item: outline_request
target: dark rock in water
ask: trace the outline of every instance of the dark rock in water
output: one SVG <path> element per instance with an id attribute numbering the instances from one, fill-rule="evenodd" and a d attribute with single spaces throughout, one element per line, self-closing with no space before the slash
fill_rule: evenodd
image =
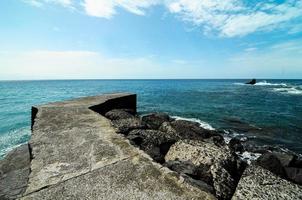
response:
<path id="1" fill-rule="evenodd" d="M 141 118 L 135 117 L 131 117 L 133 118 L 120 119 L 116 120 L 112 120 L 112 123 L 115 128 L 117 128 L 117 132 L 123 134 L 128 134 L 128 132 L 134 129 L 142 129 L 146 128 L 146 125 L 139 119 Z"/>
<path id="2" fill-rule="evenodd" d="M 231 200 L 256 199 L 264 199 L 275 200 L 280 199 L 295 200 L 302 199 L 302 186 L 297 185 L 279 177 L 274 174 L 268 170 L 256 165 L 252 165 L 248 166 L 244 172 L 239 182 L 235 192 Z"/>
<path id="3" fill-rule="evenodd" d="M 131 114 L 131 111 L 120 109 L 114 109 L 110 111 L 109 110 L 106 114 L 105 112 L 105 117 L 106 117 L 111 120 L 115 120 L 124 119 L 135 117 L 133 116 L 135 115 Z"/>
<path id="4" fill-rule="evenodd" d="M 156 161 L 160 163 L 164 163 L 164 157 L 168 151 L 171 145 L 175 143 L 176 141 L 168 135 L 166 133 L 156 130 L 146 129 L 148 130 L 134 130 L 130 131 L 127 137 L 130 141 L 132 141 L 148 154 Z"/>
<path id="5" fill-rule="evenodd" d="M 234 152 L 238 152 L 242 153 L 244 150 L 244 148 L 241 141 L 239 140 L 241 139 L 236 138 L 232 138 L 229 143 L 228 145 L 231 151 Z"/>
<path id="6" fill-rule="evenodd" d="M 30 156 L 29 149 L 27 144 L 20 146 L 13 150 L 2 160 L 0 160 L 0 199 L 15 199 L 22 196 L 25 191 L 27 186 L 28 178 L 30 171 Z"/>
<path id="7" fill-rule="evenodd" d="M 146 115 L 142 117 L 142 121 L 146 123 L 147 127 L 151 129 L 159 129 L 159 128 L 162 124 L 163 122 L 167 122 L 171 121 L 171 120 L 168 114 L 164 113 L 151 113 L 153 114 Z"/>
<path id="8" fill-rule="evenodd" d="M 275 153 L 266 153 L 262 155 L 256 160 L 256 164 L 266 169 L 279 176 L 283 178 L 286 178 L 285 167 L 288 167 L 294 158 L 294 156 L 292 155 L 274 152 Z"/>
<path id="9" fill-rule="evenodd" d="M 181 173 L 185 173 L 193 177 L 198 180 L 201 180 L 214 187 L 216 196 L 220 199 L 230 199 L 235 189 L 237 180 L 233 175 L 237 170 L 236 158 L 230 151 L 226 146 L 218 147 L 211 143 L 201 141 L 193 140 L 181 140 L 172 145 L 165 158 L 167 164 L 171 169 L 175 169 Z"/>
<path id="10" fill-rule="evenodd" d="M 252 79 L 252 80 L 246 83 L 247 84 L 251 84 L 252 85 L 256 84 L 256 79 Z"/>

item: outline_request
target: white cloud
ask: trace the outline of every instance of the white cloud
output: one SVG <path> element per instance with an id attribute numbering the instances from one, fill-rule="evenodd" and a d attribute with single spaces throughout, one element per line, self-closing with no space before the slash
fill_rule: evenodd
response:
<path id="1" fill-rule="evenodd" d="M 183 61 L 180 63 L 176 63 L 172 61 L 162 62 L 160 64 L 154 56 L 137 57 L 126 57 L 114 58 L 106 56 L 99 52 L 89 51 L 47 51 L 16 52 L 0 52 L 0 72 L 1 70 L 0 79 L 66 79 L 113 78 L 161 78 L 198 77 L 201 72 L 205 72 L 207 69 L 202 70 L 200 67 L 200 63 L 190 63 L 186 68 L 186 72 L 183 71 L 184 65 L 187 61 Z"/>
<path id="2" fill-rule="evenodd" d="M 116 14 L 116 7 L 120 7 L 134 14 L 139 15 L 145 15 L 145 9 L 157 4 L 160 1 L 154 0 L 84 0 L 83 4 L 86 12 L 88 15 L 93 16 L 99 17 L 110 18 L 115 14 Z"/>
<path id="3" fill-rule="evenodd" d="M 231 72 L 237 73 L 241 74 L 237 77 L 247 77 L 274 78 L 289 78 L 287 77 L 296 78 L 300 78 L 299 76 L 302 72 L 302 40 L 292 40 L 294 41 L 283 42 L 269 46 L 260 50 L 247 51 L 234 55 L 226 62 L 226 66 L 233 69 Z"/>
<path id="4" fill-rule="evenodd" d="M 166 4 L 171 12 L 179 15 L 182 20 L 191 22 L 196 25 L 205 27 L 205 30 L 218 32 L 221 36 L 226 37 L 243 36 L 254 32 L 270 30 L 279 26 L 283 23 L 298 18 L 302 18 L 302 2 L 298 0 L 296 1 L 289 0 L 281 4 L 273 3 L 271 1 L 258 3 L 255 5 L 249 5 L 241 0 L 206 0 L 202 1 L 196 0 L 171 0 Z"/>
<path id="5" fill-rule="evenodd" d="M 265 1 L 253 2 L 242 0 L 156 0 L 71 0 L 23 0 L 31 4 L 39 7 L 46 3 L 50 3 L 74 8 L 75 7 L 80 8 L 82 7 L 87 15 L 106 18 L 109 19 L 117 13 L 117 8 L 121 8 L 137 15 L 144 15 L 147 9 L 155 5 L 161 5 L 167 8 L 169 12 L 176 15 L 182 20 L 190 23 L 203 29 L 204 33 L 216 33 L 223 37 L 245 36 L 251 33 L 262 31 L 271 31 L 277 29 L 284 29 L 286 23 L 286 28 L 288 32 L 294 34 L 301 31 L 301 22 L 297 29 L 298 24 L 292 20 L 302 19 L 302 0 L 286 0 L 281 3 L 277 3 L 270 0 Z"/>
<path id="6" fill-rule="evenodd" d="M 23 0 L 24 2 L 37 7 L 42 7 L 43 5 L 48 3 L 53 4 L 59 5 L 65 7 L 72 7 L 73 5 L 73 4 L 72 0 Z"/>

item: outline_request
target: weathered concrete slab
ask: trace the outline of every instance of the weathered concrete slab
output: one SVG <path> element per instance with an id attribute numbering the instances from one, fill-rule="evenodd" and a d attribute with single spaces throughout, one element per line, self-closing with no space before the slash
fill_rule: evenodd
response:
<path id="1" fill-rule="evenodd" d="M 29 149 L 27 144 L 18 147 L 12 151 L 2 160 L 0 160 L 0 199 L 14 199 L 21 196 L 25 191 L 27 186 L 28 178 L 30 171 L 30 156 Z"/>
<path id="2" fill-rule="evenodd" d="M 286 180 L 282 179 L 271 172 L 259 166 L 251 165 L 246 169 L 241 178 L 239 182 L 236 190 L 233 196 L 232 200 L 261 200 L 265 199 L 274 200 L 302 200 L 302 187 Z"/>
<path id="3" fill-rule="evenodd" d="M 213 199 L 211 195 L 208 194 L 181 182 L 175 174 L 160 168 L 160 167 L 153 164 L 147 159 L 140 156 L 135 156 L 106 166 L 88 173 L 68 180 L 55 185 L 39 192 L 37 192 L 25 197 L 24 199 L 89 199 L 166 199 Z"/>
<path id="4" fill-rule="evenodd" d="M 129 94 L 114 94 L 94 97 L 90 97 L 38 106 L 33 108 L 33 117 L 32 136 L 30 143 L 32 150 L 31 172 L 29 177 L 28 186 L 25 193 L 24 199 L 154 199 L 158 198 L 163 199 L 215 199 L 212 195 L 192 186 L 182 183 L 182 179 L 169 170 L 155 163 L 144 153 L 131 145 L 123 136 L 116 134 L 116 130 L 112 126 L 109 120 L 97 113 L 103 113 L 114 108 L 124 108 L 136 110 L 136 96 Z"/>

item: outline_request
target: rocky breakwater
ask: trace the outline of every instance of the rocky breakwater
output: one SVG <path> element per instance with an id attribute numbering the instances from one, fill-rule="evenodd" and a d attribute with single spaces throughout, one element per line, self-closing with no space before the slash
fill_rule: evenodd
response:
<path id="1" fill-rule="evenodd" d="M 119 121 L 121 131 L 125 133 L 136 128 L 143 128 L 140 118 L 135 117 L 136 109 L 136 95 L 123 93 L 81 98 L 62 102 L 58 102 L 32 107 L 32 135 L 29 143 L 14 150 L 0 161 L 0 199 L 21 199 L 26 200 L 39 199 L 93 199 L 172 199 L 201 199 L 210 200 L 216 198 L 211 194 L 186 182 L 183 177 L 165 167 L 153 161 L 147 154 L 130 144 L 128 139 L 116 133 L 109 120 L 102 115 L 113 109 L 125 109 L 132 112 L 114 119 Z M 112 113 L 113 119 L 116 114 Z M 127 120 L 130 116 L 131 120 Z"/>
<path id="2" fill-rule="evenodd" d="M 301 179 L 302 165 L 302 160 L 297 156 L 293 154 L 275 151 L 273 148 L 263 148 L 246 146 L 241 140 L 234 138 L 230 140 L 227 145 L 223 137 L 223 132 L 202 128 L 199 123 L 183 120 L 177 120 L 164 113 L 153 113 L 141 116 L 136 115 L 130 110 L 119 110 L 115 109 L 103 114 L 111 121 L 117 132 L 121 134 L 126 138 L 134 145 L 144 151 L 155 161 L 179 174 L 186 182 L 195 187 L 212 194 L 218 199 L 302 199 L 302 183 Z M 242 158 L 242 154 L 247 152 L 248 149 L 263 154 L 257 160 L 247 162 Z"/>

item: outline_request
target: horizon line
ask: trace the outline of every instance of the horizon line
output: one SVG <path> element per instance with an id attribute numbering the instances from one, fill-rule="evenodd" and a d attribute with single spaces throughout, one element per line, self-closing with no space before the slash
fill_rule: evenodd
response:
<path id="1" fill-rule="evenodd" d="M 80 79 L 82 78 L 76 79 L 71 79 L 65 78 L 67 79 L 63 79 L 59 78 L 61 79 L 0 79 L 0 82 L 11 81 L 77 81 L 102 80 L 106 81 L 106 80 L 110 81 L 111 80 L 248 80 L 255 79 L 253 78 L 86 78 Z M 255 78 L 257 80 L 302 80 L 302 78 Z"/>

